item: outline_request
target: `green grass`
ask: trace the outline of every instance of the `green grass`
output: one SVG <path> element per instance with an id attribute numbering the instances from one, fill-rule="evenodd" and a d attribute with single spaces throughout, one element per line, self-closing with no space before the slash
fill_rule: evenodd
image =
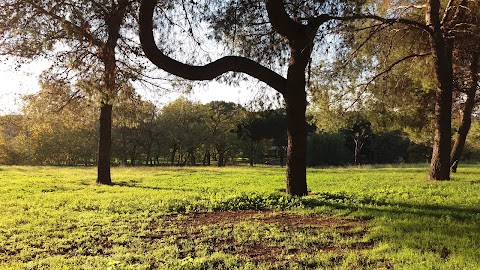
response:
<path id="1" fill-rule="evenodd" d="M 112 168 L 113 186 L 100 186 L 95 184 L 96 168 L 20 167 L 0 167 L 0 269 L 393 269 L 480 269 L 480 165 L 463 165 L 450 181 L 435 182 L 426 180 L 426 165 L 411 166 L 308 169 L 308 186 L 311 194 L 303 199 L 284 196 L 284 169 L 275 167 L 185 168 Z"/>

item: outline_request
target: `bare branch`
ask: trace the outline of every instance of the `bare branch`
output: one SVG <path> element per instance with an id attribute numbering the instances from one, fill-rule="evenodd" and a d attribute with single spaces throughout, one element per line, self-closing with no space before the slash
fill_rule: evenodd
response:
<path id="1" fill-rule="evenodd" d="M 450 12 L 450 11 L 453 7 L 454 0 L 449 0 L 449 1 L 444 12 L 443 16 L 441 20 L 441 24 L 444 25 L 445 22 L 448 17 L 448 16 Z"/>
<path id="2" fill-rule="evenodd" d="M 335 20 L 346 21 L 366 19 L 370 19 L 381 22 L 394 24 L 395 23 L 407 25 L 418 28 L 424 31 L 431 33 L 432 30 L 425 24 L 420 22 L 408 19 L 400 18 L 394 18 L 390 19 L 382 17 L 377 15 L 365 14 L 361 14 L 346 16 L 332 16 L 325 14 L 323 14 L 315 18 L 315 20 L 319 20 L 323 22 L 327 20 Z"/>

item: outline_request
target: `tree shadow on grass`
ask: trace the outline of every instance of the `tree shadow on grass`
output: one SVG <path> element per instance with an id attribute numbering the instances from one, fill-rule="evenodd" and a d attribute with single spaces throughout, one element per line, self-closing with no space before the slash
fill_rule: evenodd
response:
<path id="1" fill-rule="evenodd" d="M 145 189 L 154 190 L 173 191 L 187 191 L 191 192 L 192 191 L 196 191 L 196 189 L 190 188 L 167 187 L 151 186 L 139 185 L 137 180 L 133 180 L 129 182 L 124 182 L 126 181 L 112 183 L 112 186 L 128 187 L 133 188 Z"/>
<path id="2" fill-rule="evenodd" d="M 345 193 L 323 193 L 302 199 L 303 204 L 308 208 L 325 207 L 342 210 L 346 210 L 355 216 L 355 213 L 373 219 L 378 231 L 373 236 L 388 244 L 394 249 L 407 249 L 414 250 L 418 254 L 433 254 L 444 262 L 454 254 L 460 265 L 473 263 L 480 265 L 480 222 L 478 222 L 480 215 L 480 208 L 430 204 L 417 204 L 405 202 L 387 202 L 370 198 L 356 198 Z M 411 258 L 418 262 L 422 261 L 422 255 L 418 258 Z"/>
<path id="3" fill-rule="evenodd" d="M 387 202 L 383 200 L 379 200 L 367 196 L 360 198 L 344 193 L 332 193 L 327 192 L 316 194 L 310 197 L 303 198 L 302 201 L 305 206 L 311 208 L 322 206 L 326 206 L 337 209 L 356 211 L 361 210 L 365 210 L 378 213 L 385 212 L 400 214 L 411 214 L 421 216 L 426 216 L 440 218 L 448 216 L 459 221 L 462 221 L 479 218 L 476 216 L 480 214 L 480 207 L 465 207 L 431 204 L 414 204 L 403 202 Z"/>

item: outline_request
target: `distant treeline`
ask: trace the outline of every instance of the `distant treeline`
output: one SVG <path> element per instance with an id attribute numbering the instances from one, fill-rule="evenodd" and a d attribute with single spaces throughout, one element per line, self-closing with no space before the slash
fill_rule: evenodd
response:
<path id="1" fill-rule="evenodd" d="M 138 99 L 118 102 L 113 127 L 113 141 L 112 164 L 128 166 L 142 165 L 195 166 L 223 166 L 243 163 L 252 165 L 259 164 L 284 165 L 287 143 L 286 114 L 283 109 L 256 111 L 252 112 L 237 104 L 219 101 L 209 103 L 204 105 L 181 98 L 159 109 L 151 103 Z M 88 166 L 96 164 L 97 142 L 97 110 L 81 100 L 73 101 L 59 110 L 53 110 L 37 96 L 29 98 L 22 115 L 8 115 L 0 117 L 0 163 L 6 165 L 66 165 L 71 166 L 82 165 Z M 307 151 L 307 162 L 309 166 L 392 163 L 405 162 L 428 162 L 432 151 L 428 143 L 421 143 L 412 141 L 408 134 L 400 130 L 375 132 L 370 122 L 360 117 L 353 117 L 343 127 L 333 131 L 321 131 L 316 128 L 314 117 L 310 117 Z M 468 144 L 463 157 L 468 160 L 479 160 L 479 149 Z"/>

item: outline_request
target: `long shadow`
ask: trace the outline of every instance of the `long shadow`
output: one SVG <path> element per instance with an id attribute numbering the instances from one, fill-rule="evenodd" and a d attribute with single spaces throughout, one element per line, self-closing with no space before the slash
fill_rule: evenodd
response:
<path id="1" fill-rule="evenodd" d="M 402 202 L 388 202 L 381 200 L 376 200 L 372 198 L 363 198 L 359 199 L 343 193 L 330 193 L 321 193 L 314 195 L 318 198 L 312 197 L 304 198 L 302 201 L 305 207 L 313 208 L 321 206 L 326 206 L 337 209 L 344 209 L 353 211 L 364 210 L 375 212 L 387 212 L 399 214 L 411 214 L 421 216 L 427 216 L 439 218 L 448 216 L 459 221 L 465 221 L 470 219 L 479 218 L 476 216 L 480 215 L 480 208 L 451 206 L 430 204 L 413 204 Z"/>
<path id="2" fill-rule="evenodd" d="M 156 190 L 175 191 L 195 191 L 198 189 L 190 188 L 182 188 L 168 187 L 148 186 L 139 185 L 135 184 L 138 182 L 133 181 L 135 182 L 120 182 L 112 183 L 112 186 L 117 186 L 126 187 L 143 189 Z"/>
<path id="3" fill-rule="evenodd" d="M 480 266 L 480 256 L 472 255 L 476 258 L 471 258 L 472 254 L 479 254 L 480 248 L 480 225 L 478 221 L 480 214 L 480 209 L 472 207 L 463 207 L 427 204 L 414 204 L 402 202 L 388 202 L 371 200 L 367 203 L 360 203 L 361 199 L 353 202 L 352 197 L 345 194 L 322 193 L 316 198 L 312 197 L 301 199 L 306 208 L 325 206 L 335 209 L 347 210 L 352 213 L 359 211 L 368 213 L 365 219 L 371 219 L 387 216 L 386 220 L 380 221 L 379 226 L 383 227 L 381 235 L 376 234 L 380 241 L 385 241 L 392 244 L 394 248 L 407 248 L 417 250 L 418 254 L 429 253 L 435 253 L 443 260 L 447 260 L 454 251 L 457 256 L 464 257 L 464 261 L 471 261 Z M 469 242 L 469 246 L 464 245 Z"/>

